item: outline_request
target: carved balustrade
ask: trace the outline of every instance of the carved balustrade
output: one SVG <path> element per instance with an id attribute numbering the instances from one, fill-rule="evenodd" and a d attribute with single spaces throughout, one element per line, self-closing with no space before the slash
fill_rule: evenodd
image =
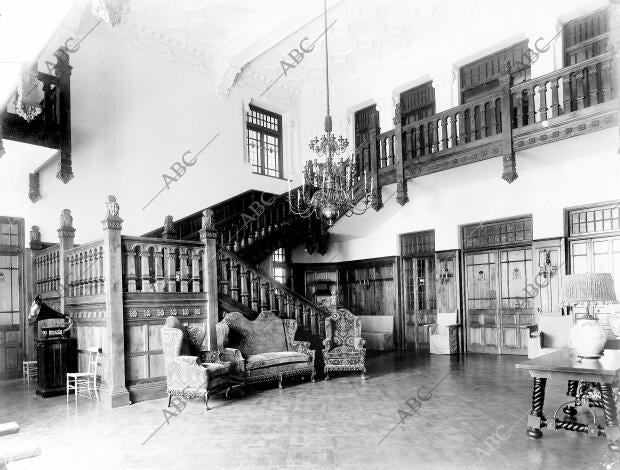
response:
<path id="1" fill-rule="evenodd" d="M 87 244 L 78 246 L 68 250 L 65 255 L 67 266 L 67 287 L 66 291 L 68 297 L 89 296 L 101 294 L 104 292 L 104 284 L 105 282 L 103 268 L 103 241 L 96 241 Z"/>
<path id="2" fill-rule="evenodd" d="M 299 328 L 324 337 L 324 318 L 330 313 L 263 273 L 254 269 L 232 252 L 222 248 L 218 254 L 218 260 L 219 270 L 218 274 L 219 292 L 221 296 L 229 297 L 233 300 L 258 313 L 263 310 L 270 310 L 274 312 L 281 318 L 296 319 Z"/>
<path id="3" fill-rule="evenodd" d="M 510 88 L 513 104 L 513 128 L 520 128 L 540 122 L 609 101 L 615 98 L 615 92 L 613 88 L 611 55 L 607 53 L 514 86 Z"/>
<path id="4" fill-rule="evenodd" d="M 197 293 L 203 290 L 201 261 L 205 245 L 199 242 L 140 237 L 122 236 L 123 271 L 123 286 L 124 292 L 133 293 L 164 293 Z"/>
<path id="5" fill-rule="evenodd" d="M 33 284 L 34 294 L 44 296 L 57 295 L 60 288 L 60 252 L 58 244 L 37 252 L 33 256 L 32 260 L 33 266 Z"/>

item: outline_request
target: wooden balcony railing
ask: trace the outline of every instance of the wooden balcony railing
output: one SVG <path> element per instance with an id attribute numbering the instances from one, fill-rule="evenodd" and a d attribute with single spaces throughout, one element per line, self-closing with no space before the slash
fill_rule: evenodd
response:
<path id="1" fill-rule="evenodd" d="M 60 253 L 58 243 L 43 250 L 34 252 L 32 261 L 33 265 L 32 269 L 33 275 L 33 288 L 35 295 L 50 296 L 58 296 L 58 292 L 60 288 Z"/>
<path id="2" fill-rule="evenodd" d="M 616 95 L 613 85 L 611 54 L 607 53 L 528 81 L 512 86 L 508 68 L 503 74 L 498 91 L 473 101 L 402 126 L 399 105 L 395 108 L 394 129 L 380 133 L 371 127 L 369 140 L 359 145 L 354 152 L 357 173 L 355 177 L 357 194 L 362 192 L 364 172 L 376 180 L 375 209 L 382 208 L 380 187 L 397 183 L 397 200 L 402 204 L 407 202 L 407 179 L 495 157 L 504 157 L 504 179 L 510 182 L 517 177 L 515 151 L 612 126 L 617 124 Z"/>
<path id="3" fill-rule="evenodd" d="M 103 251 L 103 241 L 100 240 L 83 245 L 77 246 L 66 251 L 67 274 L 68 288 L 66 292 L 68 297 L 74 297 L 92 295 L 98 295 L 104 292 Z"/>

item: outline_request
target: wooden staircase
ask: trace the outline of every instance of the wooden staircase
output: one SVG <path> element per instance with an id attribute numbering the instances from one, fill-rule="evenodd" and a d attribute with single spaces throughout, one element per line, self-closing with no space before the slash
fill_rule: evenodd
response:
<path id="1" fill-rule="evenodd" d="M 219 232 L 218 249 L 218 299 L 220 320 L 227 312 L 238 311 L 253 320 L 262 310 L 270 309 L 282 318 L 296 319 L 298 324 L 297 338 L 311 341 L 315 345 L 319 345 L 324 337 L 324 320 L 329 314 L 327 310 L 304 297 L 260 270 L 257 266 L 280 247 L 290 248 L 304 242 L 308 252 L 318 251 L 323 254 L 327 251 L 328 233 L 322 222 L 313 217 L 305 219 L 290 213 L 287 193 L 279 195 L 251 190 L 208 208 L 214 212 L 214 228 Z M 144 235 L 145 237 L 190 240 L 198 241 L 202 220 L 202 210 L 175 222 L 168 217 L 164 226 Z"/>

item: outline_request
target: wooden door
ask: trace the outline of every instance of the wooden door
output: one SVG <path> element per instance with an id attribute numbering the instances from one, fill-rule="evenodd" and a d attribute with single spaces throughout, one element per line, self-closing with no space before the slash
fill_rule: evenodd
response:
<path id="1" fill-rule="evenodd" d="M 500 264 L 500 277 L 501 281 L 500 288 L 500 345 L 502 354 L 527 354 L 527 345 L 529 333 L 525 326 L 535 323 L 534 318 L 534 289 L 527 286 L 533 286 L 532 265 L 532 249 L 528 247 L 503 250 L 499 251 Z"/>
<path id="2" fill-rule="evenodd" d="M 22 282 L 23 264 L 23 220 L 6 217 L 0 217 L 0 379 L 18 378 L 21 374 L 21 364 L 23 359 L 22 330 L 24 324 L 22 312 L 23 308 Z"/>
<path id="3" fill-rule="evenodd" d="M 467 339 L 469 352 L 501 353 L 499 338 L 500 334 L 499 330 L 500 326 L 498 302 L 498 292 L 499 288 L 497 266 L 497 250 L 487 252 L 465 254 L 465 277 L 466 291 L 465 300 L 467 316 Z"/>
<path id="4" fill-rule="evenodd" d="M 407 258 L 403 259 L 405 290 L 405 336 L 407 349 L 412 349 L 419 347 L 420 343 L 428 343 L 428 329 L 425 325 L 436 322 L 436 317 L 435 261 L 434 257 L 423 257 Z"/>
<path id="5" fill-rule="evenodd" d="M 465 254 L 465 269 L 468 351 L 502 354 L 527 354 L 527 331 L 523 326 L 534 323 L 533 291 L 526 287 L 532 280 L 532 251 L 530 247 L 522 247 Z"/>

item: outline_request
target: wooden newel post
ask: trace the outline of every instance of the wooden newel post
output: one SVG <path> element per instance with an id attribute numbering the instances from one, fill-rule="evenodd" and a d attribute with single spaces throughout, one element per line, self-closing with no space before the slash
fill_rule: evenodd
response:
<path id="1" fill-rule="evenodd" d="M 400 103 L 397 103 L 395 107 L 394 124 L 395 128 L 394 143 L 394 153 L 396 169 L 397 197 L 396 198 L 397 202 L 402 206 L 408 202 L 407 182 L 405 177 L 404 160 L 402 141 L 403 137 L 402 132 L 402 121 L 400 109 Z"/>
<path id="2" fill-rule="evenodd" d="M 57 230 L 59 239 L 59 275 L 60 283 L 59 287 L 60 309 L 61 313 L 67 313 L 66 306 L 67 298 L 69 294 L 70 284 L 70 267 L 67 259 L 66 252 L 74 246 L 75 230 L 73 226 L 73 218 L 69 209 L 62 209 L 60 217 L 60 228 Z"/>
<path id="3" fill-rule="evenodd" d="M 126 387 L 125 372 L 124 327 L 122 276 L 121 232 L 123 219 L 119 217 L 119 206 L 114 196 L 110 195 L 107 202 L 107 213 L 105 218 L 102 222 L 104 235 L 103 240 L 103 260 L 104 292 L 106 311 L 105 315 L 106 325 L 102 342 L 102 353 L 107 365 L 105 375 L 102 379 L 102 388 L 103 402 L 109 407 L 113 408 L 130 404 L 129 394 Z"/>
<path id="4" fill-rule="evenodd" d="M 217 242 L 218 232 L 214 229 L 213 214 L 213 210 L 207 209 L 202 212 L 202 227 L 200 231 L 200 238 L 205 247 L 202 259 L 203 281 L 203 290 L 207 295 L 207 317 L 206 332 L 207 349 L 211 351 L 217 350 L 216 324 L 218 323 L 218 279 L 217 274 L 218 268 L 216 240 Z"/>
<path id="5" fill-rule="evenodd" d="M 380 152 L 377 152 L 377 136 L 380 132 L 379 125 L 379 115 L 375 110 L 372 115 L 372 122 L 369 131 L 369 138 L 370 172 L 371 180 L 374 181 L 374 189 L 371 195 L 371 205 L 375 211 L 379 211 L 383 207 L 381 187 L 379 179 L 380 157 Z"/>
<path id="6" fill-rule="evenodd" d="M 509 183 L 511 183 L 518 178 L 515 156 L 513 147 L 512 130 L 512 97 L 510 89 L 512 84 L 511 65 L 507 62 L 502 73 L 499 78 L 501 93 L 501 119 L 502 139 L 503 161 L 503 171 L 502 178 Z"/>

